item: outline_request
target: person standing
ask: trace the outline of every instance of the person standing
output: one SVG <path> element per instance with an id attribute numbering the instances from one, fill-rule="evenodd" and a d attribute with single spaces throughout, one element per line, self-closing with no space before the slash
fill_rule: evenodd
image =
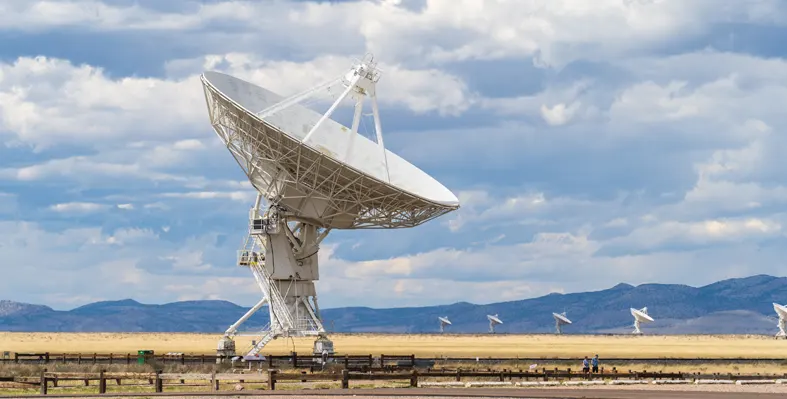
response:
<path id="1" fill-rule="evenodd" d="M 583 361 L 583 373 L 588 373 L 590 369 L 589 367 L 589 363 L 588 358 L 586 355 Z"/>
<path id="2" fill-rule="evenodd" d="M 592 360 L 592 372 L 594 373 L 598 373 L 599 369 L 598 368 L 598 364 L 599 360 L 598 355 L 597 353 Z"/>

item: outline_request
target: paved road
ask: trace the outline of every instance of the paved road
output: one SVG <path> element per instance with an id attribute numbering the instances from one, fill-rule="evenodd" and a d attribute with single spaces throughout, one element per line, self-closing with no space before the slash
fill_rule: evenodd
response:
<path id="1" fill-rule="evenodd" d="M 538 399 L 556 398 L 567 399 L 714 399 L 771 399 L 787 397 L 787 391 L 781 387 L 774 392 L 769 392 L 765 389 L 749 389 L 745 392 L 739 387 L 728 387 L 736 390 L 736 392 L 724 392 L 719 389 L 708 391 L 701 391 L 689 387 L 684 390 L 669 389 L 643 389 L 547 388 L 543 389 L 533 388 L 514 389 L 510 388 L 421 388 L 393 389 L 387 388 L 342 390 L 338 389 L 316 390 L 238 391 L 225 391 L 209 394 L 205 392 L 181 393 L 166 393 L 162 394 L 150 393 L 95 395 L 64 395 L 52 394 L 38 397 L 52 398 L 99 397 L 104 399 L 138 397 L 167 397 L 171 399 L 182 398 L 194 399 L 199 398 L 219 398 L 234 397 L 272 399 L 291 399 L 295 396 L 305 399 L 324 399 L 328 397 L 335 399 L 342 399 L 346 398 L 359 399 L 367 398 L 380 399 L 390 398 L 397 399 L 434 398 L 438 397 L 447 398 L 505 398 Z M 23 397 L 30 398 L 31 394 Z"/>

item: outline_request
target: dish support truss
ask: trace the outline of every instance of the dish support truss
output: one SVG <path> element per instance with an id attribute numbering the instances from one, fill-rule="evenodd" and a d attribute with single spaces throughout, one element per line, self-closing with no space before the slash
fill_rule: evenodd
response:
<path id="1" fill-rule="evenodd" d="M 238 253 L 238 265 L 250 269 L 264 297 L 225 332 L 225 339 L 235 336 L 240 325 L 266 304 L 269 310 L 270 322 L 264 330 L 259 332 L 259 338 L 244 356 L 256 356 L 271 340 L 281 337 L 299 337 L 312 336 L 325 338 L 325 330 L 321 321 L 314 281 L 319 279 L 318 268 L 318 257 L 319 245 L 331 229 L 321 229 L 316 226 L 301 222 L 288 222 L 287 214 L 275 205 L 271 205 L 263 215 L 258 212 L 262 197 L 259 193 L 255 204 L 250 213 L 249 233 L 244 246 Z"/>
<path id="2" fill-rule="evenodd" d="M 562 334 L 562 324 L 560 320 L 556 318 L 555 320 L 556 328 L 556 334 Z"/>
<path id="3" fill-rule="evenodd" d="M 778 337 L 787 337 L 787 319 L 783 318 L 784 317 L 779 317 L 777 324 L 779 331 L 775 336 Z"/>
<path id="4" fill-rule="evenodd" d="M 637 319 L 635 317 L 634 326 L 634 332 L 633 330 L 632 334 L 642 334 L 642 331 L 640 330 L 641 322 Z"/>
<path id="5" fill-rule="evenodd" d="M 495 325 L 500 324 L 490 319 L 489 322 L 489 333 L 495 334 Z"/>

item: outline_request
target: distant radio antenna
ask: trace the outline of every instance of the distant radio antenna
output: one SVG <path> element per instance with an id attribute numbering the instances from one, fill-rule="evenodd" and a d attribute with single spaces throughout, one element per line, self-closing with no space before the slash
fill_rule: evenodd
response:
<path id="1" fill-rule="evenodd" d="M 563 325 L 572 324 L 572 322 L 566 317 L 566 313 L 565 311 L 562 313 L 553 313 L 553 316 L 555 320 L 556 328 L 556 333 L 558 334 L 562 334 L 562 327 Z"/>
<path id="2" fill-rule="evenodd" d="M 487 315 L 487 317 L 489 321 L 489 332 L 491 333 L 495 333 L 494 329 L 495 325 L 499 324 L 503 324 L 502 320 L 499 318 L 497 314 L 493 315 Z"/>
<path id="3" fill-rule="evenodd" d="M 631 313 L 634 318 L 634 329 L 633 334 L 642 334 L 642 331 L 640 329 L 641 323 L 649 323 L 655 321 L 652 317 L 648 315 L 647 311 L 647 307 L 642 307 L 644 308 L 638 310 L 633 308 L 630 309 Z"/>
<path id="4" fill-rule="evenodd" d="M 787 324 L 787 306 L 778 304 L 773 302 L 773 307 L 778 316 L 779 316 L 778 320 L 778 324 L 779 331 L 776 335 L 776 337 L 787 337 L 787 329 L 785 325 Z"/>
<path id="5" fill-rule="evenodd" d="M 438 317 L 438 319 L 440 323 L 440 332 L 443 333 L 446 325 L 450 325 L 452 324 L 447 317 Z"/>

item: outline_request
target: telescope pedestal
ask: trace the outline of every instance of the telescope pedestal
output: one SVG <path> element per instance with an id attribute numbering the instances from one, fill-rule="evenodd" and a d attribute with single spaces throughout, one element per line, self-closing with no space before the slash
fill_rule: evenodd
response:
<path id="1" fill-rule="evenodd" d="M 639 320 L 635 320 L 634 325 L 635 330 L 631 333 L 634 334 L 642 334 L 641 330 L 640 329 L 640 322 Z"/>
<path id="2" fill-rule="evenodd" d="M 787 320 L 780 318 L 778 322 L 778 325 L 779 331 L 776 335 L 776 337 L 787 337 Z"/>
<path id="3" fill-rule="evenodd" d="M 229 343 L 236 334 L 239 326 L 264 305 L 268 305 L 270 323 L 256 334 L 259 338 L 243 355 L 249 357 L 256 356 L 271 340 L 281 337 L 304 337 L 311 336 L 317 338 L 314 347 L 315 353 L 333 355 L 333 344 L 326 336 L 326 332 L 321 321 L 314 282 L 319 279 L 318 256 L 320 242 L 327 236 L 329 229 L 320 230 L 317 226 L 302 222 L 288 221 L 288 216 L 276 206 L 270 206 L 264 216 L 259 215 L 260 195 L 251 213 L 249 234 L 243 249 L 238 253 L 238 265 L 250 269 L 264 297 L 226 331 L 224 336 L 219 343 L 217 355 L 227 356 L 234 345 Z"/>

